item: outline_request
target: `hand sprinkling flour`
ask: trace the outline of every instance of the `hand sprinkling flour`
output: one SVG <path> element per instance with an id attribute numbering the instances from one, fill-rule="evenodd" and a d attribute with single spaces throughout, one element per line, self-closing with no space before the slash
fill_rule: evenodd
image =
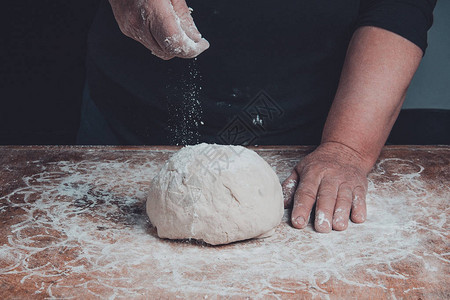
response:
<path id="1" fill-rule="evenodd" d="M 141 43 L 155 55 L 161 59 L 168 60 L 175 57 L 186 58 L 194 58 L 210 47 L 207 40 L 202 37 L 195 24 L 191 15 L 192 9 L 189 8 L 184 0 L 138 0 L 132 1 L 110 0 L 111 7 L 120 29 L 125 35 Z"/>

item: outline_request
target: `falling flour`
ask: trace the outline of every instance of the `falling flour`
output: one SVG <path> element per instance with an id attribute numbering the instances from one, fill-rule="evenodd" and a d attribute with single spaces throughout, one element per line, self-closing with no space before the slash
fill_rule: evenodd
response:
<path id="1" fill-rule="evenodd" d="M 200 87 L 201 77 L 196 62 L 196 58 L 190 60 L 185 71 L 179 74 L 170 74 L 172 78 L 170 78 L 171 84 L 167 86 L 167 97 L 169 116 L 168 124 L 169 134 L 168 139 L 171 144 L 178 145 L 188 145 L 197 144 L 200 140 L 200 136 L 199 127 L 205 124 L 202 120 L 203 112 L 200 97 L 201 85 Z"/>

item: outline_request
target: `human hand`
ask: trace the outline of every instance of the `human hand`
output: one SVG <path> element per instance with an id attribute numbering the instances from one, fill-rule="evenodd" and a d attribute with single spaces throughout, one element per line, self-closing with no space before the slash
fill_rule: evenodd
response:
<path id="1" fill-rule="evenodd" d="M 285 208 L 293 204 L 293 208 L 291 216 L 292 225 L 296 228 L 305 228 L 308 223 L 310 214 L 314 204 L 316 203 L 314 226 L 317 232 L 327 233 L 333 229 L 339 231 L 347 229 L 350 213 L 352 222 L 359 223 L 365 222 L 366 216 L 366 204 L 365 200 L 367 189 L 367 175 L 372 166 L 368 163 L 354 150 L 340 143 L 328 142 L 322 144 L 314 151 L 301 160 L 290 175 L 283 183 L 283 191 L 285 198 Z"/>
<path id="2" fill-rule="evenodd" d="M 121 31 L 127 36 L 141 43 L 155 55 L 162 59 L 167 60 L 174 57 L 187 58 L 192 58 L 197 56 L 209 47 L 208 41 L 203 38 L 195 25 L 191 15 L 191 10 L 187 5 L 185 0 L 109 0 L 111 6 L 116 20 Z"/>

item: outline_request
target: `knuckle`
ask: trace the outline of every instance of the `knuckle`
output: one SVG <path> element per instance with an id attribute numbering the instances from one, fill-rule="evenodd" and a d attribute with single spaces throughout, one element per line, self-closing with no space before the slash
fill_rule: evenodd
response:
<path id="1" fill-rule="evenodd" d="M 294 210 L 295 209 L 305 207 L 305 204 L 300 201 L 295 201 L 293 205 Z"/>
<path id="2" fill-rule="evenodd" d="M 339 201 L 341 200 L 347 202 L 351 202 L 352 200 L 353 193 L 351 188 L 344 187 L 340 187 L 337 196 L 337 200 Z"/>
<path id="3" fill-rule="evenodd" d="M 359 183 L 355 184 L 353 189 L 353 193 L 358 195 L 361 196 L 365 196 L 367 192 L 367 189 L 365 185 L 360 185 L 362 184 Z"/>
<path id="4" fill-rule="evenodd" d="M 305 187 L 301 187 L 299 191 L 299 198 L 301 199 L 305 199 L 315 201 L 316 199 L 317 194 L 311 188 Z"/>
<path id="5" fill-rule="evenodd" d="M 349 194 L 349 196 L 345 195 L 346 196 L 342 195 L 338 195 L 337 199 L 336 201 L 338 202 L 347 204 L 347 205 L 352 203 L 352 198 Z"/>
<path id="6" fill-rule="evenodd" d="M 342 181 L 339 185 L 339 190 L 345 192 L 353 192 L 351 191 L 355 188 L 353 188 L 354 185 L 350 182 L 346 181 Z"/>
<path id="7" fill-rule="evenodd" d="M 350 213 L 350 209 L 349 205 L 348 207 L 339 206 L 341 207 L 337 207 L 334 211 L 334 214 L 333 214 L 335 218 L 340 218 L 346 216 L 348 217 Z"/>
<path id="8" fill-rule="evenodd" d="M 335 199 L 337 195 L 336 194 L 336 189 L 332 186 L 327 186 L 325 187 L 321 187 L 318 193 L 318 197 L 326 199 L 333 198 Z"/>
<path id="9" fill-rule="evenodd" d="M 365 203 L 366 197 L 366 195 L 365 194 L 355 193 L 352 198 L 353 202 L 358 203 Z"/>
<path id="10" fill-rule="evenodd" d="M 333 212 L 334 208 L 326 206 L 325 206 L 318 204 L 319 205 L 317 211 L 318 213 L 322 213 L 326 216 L 332 216 L 333 214 Z"/>
<path id="11" fill-rule="evenodd" d="M 336 195 L 331 193 L 324 192 L 320 192 L 317 196 L 316 199 L 319 205 L 323 205 L 335 203 L 336 201 Z"/>
<path id="12" fill-rule="evenodd" d="M 356 197 L 354 198 L 353 198 L 351 206 L 352 206 L 352 209 L 358 209 L 365 208 L 366 206 L 365 200 L 361 198 Z"/>

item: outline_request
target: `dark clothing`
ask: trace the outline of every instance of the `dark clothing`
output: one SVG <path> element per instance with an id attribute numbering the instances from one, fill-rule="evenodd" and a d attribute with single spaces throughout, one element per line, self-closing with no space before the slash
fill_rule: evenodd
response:
<path id="1" fill-rule="evenodd" d="M 121 33 L 107 1 L 102 2 L 90 32 L 88 55 L 88 81 L 89 97 L 85 97 L 85 102 L 93 101 L 94 105 L 103 118 L 101 128 L 110 131 L 104 135 L 115 137 L 100 142 L 106 144 L 189 144 L 203 141 L 231 144 L 318 144 L 326 117 L 335 93 L 349 41 L 355 29 L 361 26 L 377 26 L 404 36 L 425 51 L 427 31 L 432 23 L 432 13 L 436 0 L 347 0 L 339 1 L 317 0 L 280 1 L 192 0 L 187 4 L 194 8 L 193 17 L 199 29 L 212 46 L 195 60 L 175 59 L 164 61 L 154 56 L 145 47 Z M 91 130 L 87 124 L 95 122 L 95 118 L 87 108 L 83 113 L 79 143 L 93 143 L 99 132 L 88 138 Z M 93 107 L 86 102 L 84 107 Z"/>

